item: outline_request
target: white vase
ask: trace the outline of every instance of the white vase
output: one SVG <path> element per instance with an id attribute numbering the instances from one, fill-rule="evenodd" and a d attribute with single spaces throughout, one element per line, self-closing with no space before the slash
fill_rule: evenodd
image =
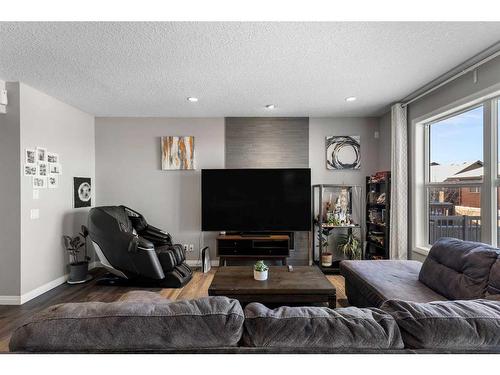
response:
<path id="1" fill-rule="evenodd" d="M 264 271 L 258 271 L 254 270 L 254 279 L 258 281 L 263 281 L 267 280 L 268 276 L 268 270 Z"/>

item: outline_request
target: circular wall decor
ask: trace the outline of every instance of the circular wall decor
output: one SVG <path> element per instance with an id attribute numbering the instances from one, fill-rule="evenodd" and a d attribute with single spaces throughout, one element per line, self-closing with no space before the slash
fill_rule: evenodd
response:
<path id="1" fill-rule="evenodd" d="M 326 153 L 327 169 L 337 170 L 354 169 L 360 169 L 361 156 L 360 153 L 360 136 L 330 136 L 326 138 Z"/>
<path id="2" fill-rule="evenodd" d="M 84 202 L 88 202 L 91 198 L 91 187 L 89 183 L 85 182 L 83 182 L 78 188 L 78 193 L 80 200 Z"/>

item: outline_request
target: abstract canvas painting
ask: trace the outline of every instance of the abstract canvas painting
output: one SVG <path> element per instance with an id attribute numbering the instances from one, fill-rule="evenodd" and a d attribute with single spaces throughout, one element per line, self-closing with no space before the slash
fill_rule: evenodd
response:
<path id="1" fill-rule="evenodd" d="M 361 160 L 360 147 L 360 136 L 328 136 L 326 139 L 326 153 L 327 169 L 334 170 L 356 170 L 360 169 Z"/>
<path id="2" fill-rule="evenodd" d="M 193 136 L 166 136 L 161 138 L 162 166 L 162 170 L 195 170 L 195 161 L 194 138 Z"/>

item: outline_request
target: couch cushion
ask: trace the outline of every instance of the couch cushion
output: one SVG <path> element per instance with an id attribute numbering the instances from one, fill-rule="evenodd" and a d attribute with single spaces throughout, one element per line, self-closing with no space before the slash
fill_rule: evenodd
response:
<path id="1" fill-rule="evenodd" d="M 259 303 L 250 303 L 245 309 L 245 328 L 243 336 L 244 345 L 254 347 L 263 347 L 328 348 L 403 348 L 403 343 L 396 323 L 391 316 L 377 309 L 360 309 L 352 307 L 333 310 L 325 307 L 282 307 L 272 310 Z"/>
<path id="2" fill-rule="evenodd" d="M 453 300 L 460 299 L 467 299 L 484 298 L 488 283 L 491 267 L 498 257 L 498 250 L 485 244 L 460 240 L 451 238 L 442 238 L 433 245 L 421 269 L 419 276 L 419 280 L 430 288 L 448 298 Z"/>
<path id="3" fill-rule="evenodd" d="M 379 260 L 375 261 L 365 260 L 342 261 L 340 264 L 340 270 L 346 281 L 346 289 L 349 297 L 349 301 L 357 305 L 356 300 L 362 300 L 360 308 L 369 306 L 378 307 L 385 301 L 391 299 L 399 299 L 420 302 L 427 302 L 437 300 L 445 300 L 446 298 L 419 282 L 418 277 L 422 263 L 416 261 L 394 260 Z M 360 294 L 360 298 L 352 294 Z"/>
<path id="4" fill-rule="evenodd" d="M 500 296 L 500 256 L 499 256 L 491 268 L 488 282 L 487 293 L 489 295 L 496 295 Z"/>
<path id="5" fill-rule="evenodd" d="M 240 339 L 243 331 L 244 314 L 238 301 L 222 297 L 209 297 L 196 300 L 169 302 L 118 302 L 108 303 L 96 302 L 64 304 L 53 306 L 35 315 L 27 322 L 15 330 L 9 345 L 11 351 L 56 352 L 142 351 L 170 348 L 182 348 L 236 346 Z"/>
<path id="6" fill-rule="evenodd" d="M 406 347 L 417 349 L 438 349 L 461 350 L 488 349 L 500 350 L 500 302 L 484 300 L 440 301 L 428 303 L 417 303 L 391 300 L 384 303 L 380 308 L 395 317 L 400 330 Z"/>

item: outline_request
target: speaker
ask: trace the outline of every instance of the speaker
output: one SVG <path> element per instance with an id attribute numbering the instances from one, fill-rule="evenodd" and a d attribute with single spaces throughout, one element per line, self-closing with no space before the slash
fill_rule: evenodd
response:
<path id="1" fill-rule="evenodd" d="M 205 273 L 209 272 L 211 268 L 211 265 L 209 248 L 208 246 L 204 248 L 203 247 L 201 256 L 202 258 L 202 272 Z"/>

